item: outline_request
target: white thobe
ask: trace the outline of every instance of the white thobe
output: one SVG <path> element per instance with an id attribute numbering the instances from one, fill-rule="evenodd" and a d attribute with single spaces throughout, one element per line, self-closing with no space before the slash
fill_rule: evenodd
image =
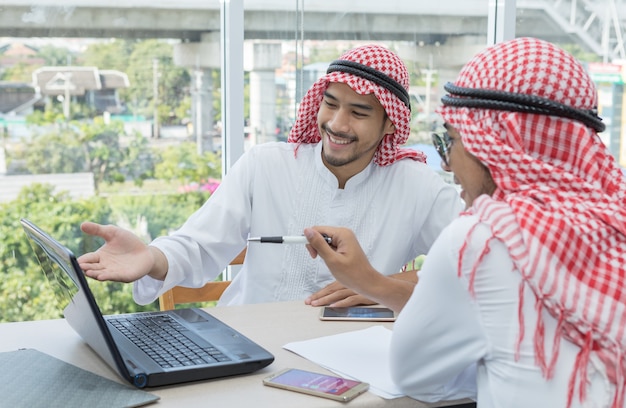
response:
<path id="1" fill-rule="evenodd" d="M 419 273 L 419 281 L 410 299 L 398 317 L 393 329 L 391 351 L 391 366 L 393 378 L 406 394 L 414 398 L 430 402 L 475 396 L 477 390 L 477 404 L 479 408 L 567 407 L 568 384 L 579 348 L 569 341 L 561 340 L 559 354 L 553 379 L 546 380 L 535 362 L 534 336 L 537 319 L 535 296 L 526 284 L 523 293 L 524 338 L 521 343 L 519 361 L 515 357 L 515 347 L 520 334 L 519 311 L 521 274 L 515 269 L 507 249 L 501 241 L 494 238 L 475 273 L 474 296 L 468 289 L 471 266 L 475 264 L 487 242 L 492 236 L 489 227 L 472 216 L 457 218 L 448 226 L 434 244 Z M 614 391 L 606 379 L 602 364 L 592 357 L 586 403 L 579 402 L 577 389 L 571 407 L 608 407 Z M 544 311 L 546 355 L 548 359 L 552 356 L 552 343 L 557 324 L 556 320 Z M 458 277 L 459 252 L 471 228 L 474 228 L 464 252 L 462 274 Z"/>
<path id="2" fill-rule="evenodd" d="M 353 230 L 373 266 L 384 274 L 397 273 L 409 261 L 428 250 L 440 232 L 463 209 L 463 203 L 454 187 L 443 182 L 442 178 L 424 164 L 411 160 L 402 160 L 385 167 L 371 163 L 361 172 L 350 178 L 343 189 L 339 189 L 337 179 L 324 165 L 321 158 L 321 144 L 302 144 L 294 156 L 295 143 L 266 143 L 254 147 L 242 156 L 229 171 L 220 186 L 201 208 L 191 216 L 181 228 L 170 235 L 156 239 L 150 244 L 163 251 L 170 266 L 165 282 L 145 277 L 136 282 L 134 288 L 135 300 L 141 304 L 151 303 L 163 292 L 177 285 L 198 287 L 216 278 L 228 264 L 245 246 L 248 236 L 303 235 L 303 228 L 317 225 L 344 226 Z M 312 259 L 304 245 L 266 244 L 250 243 L 242 267 L 220 300 L 220 304 L 242 304 L 303 299 L 332 282 L 334 278 L 320 258 Z"/>

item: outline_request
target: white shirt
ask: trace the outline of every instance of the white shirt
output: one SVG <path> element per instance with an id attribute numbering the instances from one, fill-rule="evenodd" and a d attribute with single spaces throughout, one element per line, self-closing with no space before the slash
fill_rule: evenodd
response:
<path id="1" fill-rule="evenodd" d="M 385 274 L 397 273 L 407 262 L 428 251 L 439 233 L 463 208 L 462 201 L 453 186 L 447 184 L 425 164 L 410 160 L 401 160 L 389 166 L 382 167 L 373 163 L 347 181 L 344 189 L 338 188 L 338 180 L 324 165 L 321 158 L 321 144 L 302 144 L 294 157 L 295 143 L 266 143 L 254 147 L 242 156 L 231 169 L 220 186 L 201 208 L 177 231 L 169 236 L 158 238 L 151 244 L 164 251 L 170 267 L 164 282 L 146 276 L 134 284 L 134 299 L 141 304 L 151 303 L 163 292 L 177 285 L 198 287 L 216 278 L 234 257 L 245 247 L 248 236 L 302 235 L 304 228 L 316 225 L 345 226 L 353 230 L 373 266 Z M 335 280 L 321 259 L 312 259 L 304 245 L 290 245 L 250 243 L 241 269 L 221 299 L 220 304 L 240 304 L 303 299 Z"/>
<path id="2" fill-rule="evenodd" d="M 476 376 L 478 408 L 567 407 L 568 384 L 579 348 L 566 340 L 561 340 L 554 378 L 546 381 L 535 361 L 534 334 L 537 321 L 536 302 L 530 288 L 524 286 L 522 314 L 524 318 L 525 335 L 521 344 L 519 361 L 515 359 L 515 347 L 520 331 L 518 316 L 521 275 L 514 267 L 507 249 L 501 241 L 493 239 L 475 274 L 473 297 L 468 290 L 470 271 L 485 247 L 485 243 L 492 237 L 489 227 L 472 216 L 455 219 L 444 231 L 434 244 L 419 274 L 419 281 L 410 299 L 398 317 L 392 335 L 391 368 L 394 379 L 408 396 L 425 401 L 471 397 L 472 374 Z M 603 365 L 594 360 L 596 369 L 590 369 L 589 376 L 590 383 L 585 404 L 579 402 L 577 389 L 571 407 L 609 407 L 613 391 L 603 373 Z M 557 321 L 544 311 L 546 355 L 550 358 Z M 469 231 L 474 228 L 463 259 L 462 275 L 458 278 L 457 265 L 459 252 Z"/>

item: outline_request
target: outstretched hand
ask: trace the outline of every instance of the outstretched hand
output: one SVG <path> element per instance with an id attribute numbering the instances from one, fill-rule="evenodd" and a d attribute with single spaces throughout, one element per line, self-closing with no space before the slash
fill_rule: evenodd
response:
<path id="1" fill-rule="evenodd" d="M 96 251 L 84 254 L 78 258 L 79 265 L 87 276 L 102 281 L 132 282 L 148 274 L 158 279 L 160 278 L 155 269 L 160 256 L 165 257 L 156 248 L 152 248 L 147 245 L 138 237 L 131 232 L 112 225 L 102 225 L 91 222 L 84 222 L 81 226 L 82 232 L 104 239 L 105 244 Z"/>

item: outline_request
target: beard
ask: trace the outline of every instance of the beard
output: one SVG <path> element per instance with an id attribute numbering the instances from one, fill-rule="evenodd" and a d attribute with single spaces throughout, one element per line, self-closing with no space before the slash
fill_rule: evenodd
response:
<path id="1" fill-rule="evenodd" d="M 376 150 L 380 141 L 380 140 L 363 150 L 353 150 L 351 154 L 347 156 L 338 157 L 330 154 L 324 148 L 322 152 L 324 160 L 328 165 L 335 167 L 341 167 L 352 163 L 364 156 L 372 154 L 372 151 Z M 336 139 L 348 140 L 352 142 L 358 141 L 358 137 L 354 135 L 330 130 L 328 126 L 324 124 L 321 127 L 326 137 L 327 136 L 331 136 Z"/>

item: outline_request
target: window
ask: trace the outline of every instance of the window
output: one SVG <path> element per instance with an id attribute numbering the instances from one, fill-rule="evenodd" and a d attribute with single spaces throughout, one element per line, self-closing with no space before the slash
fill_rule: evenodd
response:
<path id="1" fill-rule="evenodd" d="M 221 1 L 137 1 L 125 7 L 112 2 L 80 0 L 71 3 L 60 0 L 53 6 L 46 2 L 25 6 L 20 2 L 0 4 L 0 138 L 0 272 L 7 275 L 0 282 L 0 310 L 5 321 L 54 317 L 54 308 L 38 307 L 32 299 L 47 297 L 37 265 L 16 226 L 20 217 L 32 218 L 78 253 L 94 249 L 99 243 L 83 238 L 77 226 L 86 219 L 124 225 L 149 240 L 181 224 L 208 196 L 228 167 L 252 144 L 286 140 L 304 92 L 342 52 L 357 45 L 375 42 L 393 49 L 405 60 L 411 74 L 412 132 L 408 145 L 423 149 L 430 147 L 429 134 L 445 81 L 452 81 L 463 64 L 488 43 L 516 36 L 534 36 L 556 42 L 590 63 L 590 72 L 597 77 L 601 93 L 601 112 L 610 126 L 603 136 L 615 155 L 625 162 L 623 108 L 624 56 L 622 0 L 517 2 L 478 0 L 450 2 L 360 0 L 356 2 L 321 0 Z M 97 289 L 110 300 L 110 312 L 139 310 L 130 297 L 128 285 L 122 289 Z M 440 167 L 435 153 L 433 167 Z"/>

